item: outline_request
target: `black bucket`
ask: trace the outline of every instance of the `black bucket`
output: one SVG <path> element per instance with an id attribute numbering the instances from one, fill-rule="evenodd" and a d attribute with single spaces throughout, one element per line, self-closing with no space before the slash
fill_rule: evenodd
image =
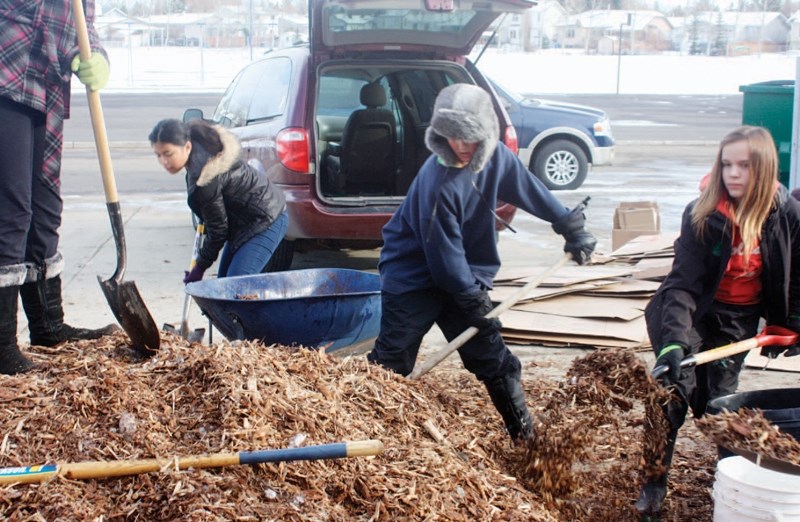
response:
<path id="1" fill-rule="evenodd" d="M 706 413 L 711 415 L 720 413 L 724 410 L 735 411 L 741 408 L 760 409 L 768 421 L 779 428 L 783 432 L 793 436 L 796 440 L 800 440 L 800 388 L 784 388 L 782 389 L 770 389 L 736 393 L 717 398 L 709 402 Z M 730 452 L 720 447 L 720 456 L 731 456 Z"/>

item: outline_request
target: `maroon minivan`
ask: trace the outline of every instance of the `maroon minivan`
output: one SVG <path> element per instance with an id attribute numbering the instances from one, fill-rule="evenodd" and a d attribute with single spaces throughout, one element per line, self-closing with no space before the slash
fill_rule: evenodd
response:
<path id="1" fill-rule="evenodd" d="M 487 80 L 467 58 L 474 45 L 501 14 L 528 10 L 535 2 L 524 0 L 473 2 L 454 0 L 309 0 L 309 44 L 272 51 L 242 69 L 228 86 L 210 120 L 229 128 L 240 138 L 247 159 L 258 158 L 270 178 L 285 192 L 289 216 L 288 232 L 265 271 L 288 270 L 295 249 L 334 248 L 369 249 L 381 246 L 381 229 L 402 201 L 412 180 L 429 153 L 423 141 L 437 93 L 444 87 L 456 83 L 475 83 L 493 94 L 503 142 L 517 152 L 516 134 L 508 116 Z M 498 215 L 510 224 L 516 208 L 506 204 L 498 207 Z M 200 110 L 190 108 L 183 118 L 202 117 Z M 498 231 L 505 226 L 498 220 Z"/>

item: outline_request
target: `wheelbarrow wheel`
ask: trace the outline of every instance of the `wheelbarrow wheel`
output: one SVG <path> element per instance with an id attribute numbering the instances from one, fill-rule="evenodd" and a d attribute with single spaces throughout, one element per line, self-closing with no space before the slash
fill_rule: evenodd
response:
<path id="1" fill-rule="evenodd" d="M 268 262 L 263 269 L 261 273 L 267 273 L 284 271 L 290 269 L 293 260 L 294 250 L 294 241 L 283 238 Z"/>

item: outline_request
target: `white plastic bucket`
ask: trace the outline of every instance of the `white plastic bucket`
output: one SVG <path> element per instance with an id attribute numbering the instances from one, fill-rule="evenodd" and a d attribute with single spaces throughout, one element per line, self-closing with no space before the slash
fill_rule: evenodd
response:
<path id="1" fill-rule="evenodd" d="M 786 522 L 800 522 L 800 476 L 777 472 L 763 468 L 740 456 L 724 458 L 718 462 L 713 491 L 714 507 L 713 522 L 759 522 L 763 521 Z"/>

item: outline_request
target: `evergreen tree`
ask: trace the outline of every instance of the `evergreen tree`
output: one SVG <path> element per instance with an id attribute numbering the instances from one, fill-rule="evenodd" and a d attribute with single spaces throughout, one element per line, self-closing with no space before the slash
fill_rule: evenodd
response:
<path id="1" fill-rule="evenodd" d="M 692 20 L 689 27 L 689 44 L 690 42 L 689 51 L 689 55 L 698 55 L 702 53 L 699 43 L 699 21 L 697 15 L 693 15 Z"/>
<path id="2" fill-rule="evenodd" d="M 717 11 L 717 18 L 715 24 L 715 30 L 713 44 L 712 42 L 711 54 L 715 56 L 725 56 L 727 53 L 727 32 L 723 16 L 721 11 Z"/>

